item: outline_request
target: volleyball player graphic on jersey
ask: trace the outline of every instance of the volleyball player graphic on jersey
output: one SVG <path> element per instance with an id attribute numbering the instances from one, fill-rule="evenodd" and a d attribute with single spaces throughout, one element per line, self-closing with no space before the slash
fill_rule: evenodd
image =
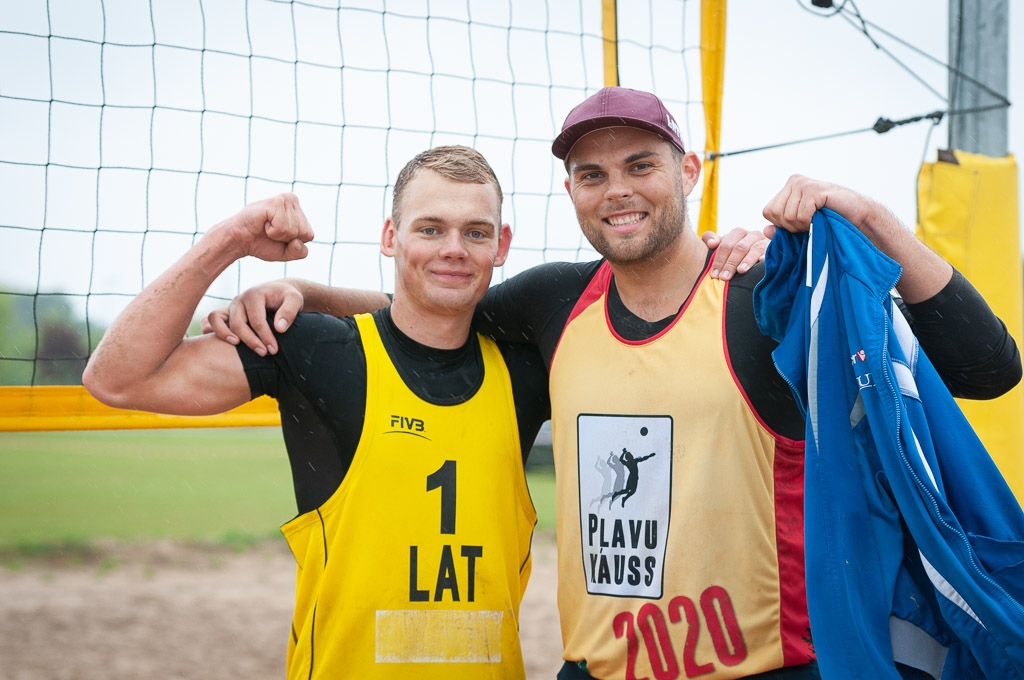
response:
<path id="1" fill-rule="evenodd" d="M 581 555 L 589 592 L 617 596 L 658 597 L 661 591 L 663 559 L 670 517 L 666 509 L 670 507 L 672 456 L 663 454 L 672 450 L 672 419 L 658 415 L 585 414 L 578 417 L 579 447 L 579 508 L 581 529 L 586 538 Z M 619 452 L 607 450 L 611 441 Z M 635 451 L 650 452 L 638 456 Z"/>
<path id="2" fill-rule="evenodd" d="M 644 461 L 656 455 L 654 452 L 648 455 L 637 458 L 624 447 L 623 452 L 618 458 L 619 462 L 623 465 L 627 473 L 625 486 L 614 491 L 611 496 L 611 501 L 621 495 L 622 497 L 622 507 L 624 507 L 626 500 L 635 494 L 637 490 L 639 479 L 639 463 Z"/>

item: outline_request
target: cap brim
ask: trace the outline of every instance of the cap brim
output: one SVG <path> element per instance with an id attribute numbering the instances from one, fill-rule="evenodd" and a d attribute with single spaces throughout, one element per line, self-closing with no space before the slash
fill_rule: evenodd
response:
<path id="1" fill-rule="evenodd" d="M 682 147 L 672 139 L 666 136 L 661 128 L 644 120 L 621 116 L 606 116 L 583 120 L 563 130 L 561 134 L 553 141 L 551 149 L 553 154 L 561 160 L 565 160 L 573 147 L 581 138 L 592 132 L 603 129 L 615 127 L 629 127 L 641 129 L 657 135 L 683 151 Z"/>

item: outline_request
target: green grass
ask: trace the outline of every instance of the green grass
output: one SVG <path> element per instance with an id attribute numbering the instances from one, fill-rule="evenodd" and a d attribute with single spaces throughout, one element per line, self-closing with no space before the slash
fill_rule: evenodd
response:
<path id="1" fill-rule="evenodd" d="M 555 530 L 555 480 L 553 468 L 527 467 L 527 480 L 533 502 L 538 515 L 538 530 Z"/>
<path id="2" fill-rule="evenodd" d="M 86 543 L 99 538 L 142 539 L 223 540 L 235 535 L 269 536 L 295 513 L 289 469 L 280 432 L 274 428 L 218 429 L 38 433 L 0 433 L 0 547 L 40 544 Z"/>
<path id="3" fill-rule="evenodd" d="M 166 539 L 220 542 L 243 546 L 255 540 L 278 535 L 278 527 L 296 514 L 290 472 L 280 431 L 276 428 L 236 428 L 228 429 L 160 430 L 36 433 L 0 433 L 0 550 L 30 550 L 48 546 L 85 545 L 100 539 L 135 540 Z M 550 470 L 530 470 L 528 477 L 535 506 L 541 516 L 540 529 L 553 529 L 554 483 Z"/>

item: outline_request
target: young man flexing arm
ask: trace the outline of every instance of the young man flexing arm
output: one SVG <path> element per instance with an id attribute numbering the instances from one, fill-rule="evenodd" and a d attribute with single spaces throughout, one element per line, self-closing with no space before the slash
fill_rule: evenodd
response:
<path id="1" fill-rule="evenodd" d="M 213 414 L 265 393 L 278 399 L 300 514 L 282 527 L 299 567 L 287 665 L 288 678 L 523 678 L 524 668 L 518 638 L 518 609 L 530 571 L 530 543 L 536 519 L 522 464 L 549 410 L 544 368 L 534 348 L 496 343 L 469 330 L 474 309 L 507 254 L 512 231 L 500 221 L 502 193 L 492 169 L 478 153 L 465 147 L 440 147 L 417 155 L 401 172 L 395 184 L 393 212 L 381 231 L 381 252 L 396 259 L 394 304 L 374 314 L 342 319 L 316 314 L 300 314 L 274 356 L 263 356 L 211 336 L 181 340 L 203 291 L 232 260 L 251 254 L 274 260 L 301 256 L 312 234 L 293 195 L 255 204 L 211 230 L 183 259 L 144 291 L 117 320 L 90 362 L 85 381 L 92 394 L 111 405 L 173 413 Z"/>

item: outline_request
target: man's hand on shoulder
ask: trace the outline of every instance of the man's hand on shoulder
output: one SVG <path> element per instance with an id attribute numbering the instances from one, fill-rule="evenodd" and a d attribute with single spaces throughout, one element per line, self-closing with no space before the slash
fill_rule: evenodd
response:
<path id="1" fill-rule="evenodd" d="M 774 227 L 767 227 L 762 231 L 735 228 L 724 235 L 709 231 L 700 236 L 708 248 L 716 251 L 713 258 L 710 275 L 714 278 L 729 280 L 736 274 L 743 274 L 758 262 L 763 261 L 770 236 L 774 231 Z"/>
<path id="2" fill-rule="evenodd" d="M 275 332 L 285 332 L 303 307 L 303 294 L 296 285 L 287 280 L 279 280 L 258 285 L 248 289 L 232 300 L 227 307 L 212 311 L 202 321 L 203 333 L 214 333 L 218 338 L 235 345 L 242 343 L 259 355 L 275 354 L 278 349 Z M 267 319 L 269 312 L 274 312 L 274 329 L 268 324 Z"/>
<path id="3" fill-rule="evenodd" d="M 317 312 L 338 317 L 372 312 L 390 305 L 390 297 L 379 291 L 337 288 L 301 279 L 282 279 L 250 288 L 232 300 L 228 307 L 212 311 L 202 322 L 203 333 L 215 333 L 218 338 L 235 345 L 241 342 L 261 356 L 277 353 L 278 348 L 275 333 L 283 333 L 291 326 L 300 311 Z M 273 329 L 267 321 L 267 316 L 273 311 Z"/>

